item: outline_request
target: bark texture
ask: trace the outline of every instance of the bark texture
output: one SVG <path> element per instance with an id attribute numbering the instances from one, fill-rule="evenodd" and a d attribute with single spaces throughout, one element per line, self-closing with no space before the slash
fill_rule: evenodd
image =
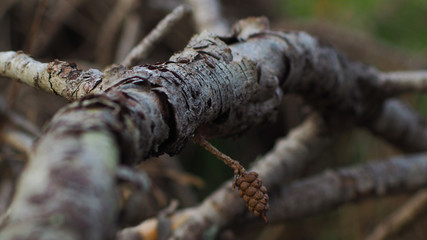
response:
<path id="1" fill-rule="evenodd" d="M 299 127 L 293 130 L 288 136 L 278 140 L 274 148 L 262 158 L 255 162 L 253 167 L 249 170 L 258 172 L 263 180 L 266 187 L 270 190 L 296 179 L 306 166 L 311 162 L 330 145 L 333 134 L 326 129 L 322 120 L 317 116 L 312 116 L 303 124 Z M 213 236 L 222 228 L 239 217 L 243 218 L 247 212 L 243 201 L 241 200 L 236 192 L 231 190 L 232 180 L 230 180 L 202 202 L 199 206 L 191 208 L 178 212 L 171 217 L 171 221 L 173 230 L 173 237 L 176 239 L 199 239 L 203 236 Z M 157 221 L 153 219 L 149 219 L 138 226 L 123 230 L 119 235 L 119 239 L 151 239 L 152 234 L 156 232 Z"/>
<path id="2" fill-rule="evenodd" d="M 379 74 L 375 69 L 348 61 L 334 49 L 301 32 L 275 32 L 268 30 L 268 21 L 264 18 L 250 18 L 235 25 L 232 35 L 221 37 L 205 32 L 194 37 L 183 51 L 172 56 L 168 62 L 155 65 L 136 66 L 128 70 L 122 66 L 112 66 L 103 72 L 96 70 L 80 71 L 75 65 L 59 61 L 42 64 L 21 53 L 7 52 L 0 53 L 0 74 L 60 95 L 76 102 L 66 107 L 56 115 L 32 152 L 29 165 L 23 174 L 6 221 L 1 226 L 0 239 L 55 239 L 60 234 L 62 239 L 112 239 L 117 205 L 114 194 L 114 172 L 118 164 L 132 165 L 149 157 L 164 153 L 177 154 L 196 131 L 207 138 L 239 134 L 259 123 L 274 119 L 275 114 L 283 93 L 297 93 L 322 114 L 328 126 L 341 129 L 357 125 L 366 126 L 399 147 L 414 151 L 425 150 L 427 139 L 424 125 L 417 122 L 417 115 L 403 106 L 389 110 L 390 106 L 382 107 L 385 97 L 378 88 Z M 213 225 L 220 225 L 235 218 L 243 206 L 237 197 L 230 192 L 219 192 L 199 206 L 206 209 L 208 222 Z M 271 172 L 276 163 L 265 162 L 267 170 L 258 169 L 266 185 L 279 184 L 281 180 Z M 192 218 L 190 223 L 177 230 L 176 237 L 189 240 L 183 232 L 195 227 L 194 221 L 206 219 Z M 302 152 L 302 157 L 296 160 L 312 158 L 311 150 L 304 145 L 296 147 Z M 226 201 L 236 209 L 225 213 L 215 206 Z M 407 130 L 408 123 L 415 123 L 418 129 Z M 390 130 L 403 133 L 404 137 L 395 136 Z M 322 147 L 324 143 L 315 138 L 315 143 Z M 279 163 L 280 169 L 286 169 L 283 164 Z M 298 150 L 292 149 L 291 142 L 290 153 Z"/>
<path id="3" fill-rule="evenodd" d="M 413 191 L 427 185 L 427 154 L 420 154 L 418 155 L 398 157 L 383 161 L 374 162 L 358 166 L 326 171 L 325 173 L 306 179 L 298 181 L 287 186 L 282 187 L 280 192 L 275 201 L 271 201 L 271 206 L 281 211 L 272 211 L 270 216 L 272 221 L 298 218 L 324 211 L 345 203 L 374 196 L 382 196 L 393 193 L 399 193 Z"/>

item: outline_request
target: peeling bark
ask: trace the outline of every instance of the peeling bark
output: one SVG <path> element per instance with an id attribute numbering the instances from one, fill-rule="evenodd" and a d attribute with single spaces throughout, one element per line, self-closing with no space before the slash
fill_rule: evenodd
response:
<path id="1" fill-rule="evenodd" d="M 155 65 L 136 66 L 129 70 L 121 66 L 112 66 L 102 73 L 98 70 L 80 71 L 75 65 L 59 61 L 42 64 L 21 53 L 8 52 L 0 53 L 0 75 L 17 79 L 27 84 L 77 101 L 58 112 L 30 155 L 30 163 L 23 175 L 7 219 L 1 227 L 1 238 L 30 238 L 40 233 L 39 239 L 54 239 L 59 233 L 63 239 L 109 239 L 114 226 L 116 207 L 114 192 L 114 172 L 118 163 L 133 165 L 149 157 L 164 153 L 177 154 L 196 130 L 207 138 L 239 134 L 255 125 L 273 119 L 283 93 L 297 93 L 322 114 L 328 125 L 341 129 L 356 125 L 367 126 L 399 147 L 414 145 L 414 150 L 425 150 L 426 134 L 408 134 L 403 138 L 389 135 L 389 128 L 402 133 L 416 115 L 410 111 L 388 111 L 382 106 L 385 98 L 378 89 L 378 72 L 372 68 L 348 61 L 334 49 L 301 32 L 274 32 L 267 29 L 268 23 L 265 18 L 252 18 L 237 23 L 232 36 L 220 37 L 205 32 L 194 37 L 183 51 L 172 56 L 168 62 Z M 277 181 L 273 175 L 263 176 L 265 183 Z M 418 123 L 419 130 L 424 132 L 425 126 Z M 395 118 L 384 127 L 384 121 Z M 213 208 L 211 203 L 200 207 Z M 222 204 L 225 196 L 217 197 Z M 240 203 L 230 199 L 231 205 Z M 237 215 L 231 212 L 230 219 Z"/>

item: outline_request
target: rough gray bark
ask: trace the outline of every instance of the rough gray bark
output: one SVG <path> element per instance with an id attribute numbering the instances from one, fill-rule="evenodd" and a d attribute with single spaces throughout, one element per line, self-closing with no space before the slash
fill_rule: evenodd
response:
<path id="1" fill-rule="evenodd" d="M 375 120 L 366 125 L 371 132 L 381 137 L 401 149 L 407 152 L 421 152 L 427 150 L 427 127 L 427 123 L 424 118 L 407 104 L 395 99 L 390 99 L 385 102 L 379 115 Z"/>
<path id="2" fill-rule="evenodd" d="M 129 70 L 119 66 L 113 66 L 102 73 L 98 70 L 80 71 L 73 64 L 57 61 L 44 65 L 20 53 L 6 52 L 0 54 L 0 74 L 63 96 L 71 100 L 80 99 L 57 114 L 31 154 L 30 163 L 22 177 L 8 217 L 1 227 L 0 238 L 34 238 L 34 233 L 41 233 L 39 239 L 52 239 L 59 234 L 65 239 L 108 239 L 113 237 L 116 203 L 114 197 L 114 173 L 116 164 L 134 164 L 148 157 L 163 153 L 176 154 L 196 131 L 206 137 L 225 136 L 241 133 L 255 125 L 273 119 L 283 93 L 297 93 L 322 114 L 328 125 L 341 129 L 355 125 L 369 126 L 383 126 L 383 122 L 390 118 L 400 120 L 389 122 L 388 128 L 376 127 L 376 134 L 387 137 L 390 127 L 398 132 L 406 129 L 407 119 L 413 119 L 416 115 L 409 110 L 403 113 L 409 117 L 396 117 L 403 112 L 392 111 L 382 111 L 385 96 L 379 94 L 378 73 L 375 69 L 348 61 L 331 47 L 324 45 L 305 33 L 295 32 L 286 33 L 269 31 L 266 19 L 252 18 L 241 22 L 235 26 L 233 36 L 219 37 L 205 32 L 194 37 L 183 51 L 171 57 L 168 62 L 156 65 L 137 66 Z M 424 149 L 427 134 L 410 135 L 402 139 L 391 138 L 394 144 L 404 148 L 409 144 L 415 144 L 417 150 Z M 277 179 L 271 175 L 265 175 L 263 181 L 278 184 Z M 418 124 L 418 131 L 424 131 L 425 126 Z M 228 204 L 238 204 L 232 198 Z M 62 178 L 57 180 L 58 170 Z M 59 223 L 50 219 L 62 219 Z"/>
<path id="3" fill-rule="evenodd" d="M 382 196 L 386 195 L 412 191 L 424 187 L 427 183 L 427 154 L 419 154 L 419 155 L 396 157 L 387 160 L 374 162 L 353 167 L 348 167 L 335 170 L 330 170 L 316 176 L 295 182 L 287 186 L 282 187 L 277 197 L 271 202 L 271 206 L 278 210 L 271 213 L 270 218 L 273 222 L 288 219 L 300 218 L 306 216 L 311 215 L 334 208 L 344 203 L 375 196 Z"/>
<path id="4" fill-rule="evenodd" d="M 272 150 L 263 157 L 255 162 L 250 171 L 257 171 L 263 180 L 265 186 L 269 189 L 277 188 L 280 185 L 285 185 L 300 176 L 301 172 L 321 153 L 330 145 L 334 134 L 330 132 L 325 127 L 323 121 L 317 116 L 312 116 L 303 124 L 294 130 L 286 137 L 278 140 Z M 177 239 L 199 239 L 203 236 L 209 233 L 211 229 L 220 229 L 228 224 L 239 216 L 244 216 L 246 209 L 243 202 L 234 191 L 231 190 L 232 180 L 230 180 L 206 199 L 200 206 L 177 213 L 175 219 L 182 219 L 182 215 L 184 216 L 189 215 L 188 220 L 175 229 L 173 237 Z"/>
<path id="5" fill-rule="evenodd" d="M 108 239 L 114 234 L 116 214 L 117 214 L 116 201 L 115 181 L 114 177 L 120 154 L 115 137 L 111 132 L 105 122 L 96 121 L 101 115 L 111 111 L 111 109 L 95 110 L 89 112 L 77 107 L 73 108 L 69 107 L 74 111 L 64 112 L 56 117 L 52 122 L 48 131 L 36 145 L 35 149 L 31 153 L 31 159 L 19 182 L 13 201 L 1 226 L 0 239 Z M 84 126 L 76 125 L 76 119 L 84 120 Z"/>

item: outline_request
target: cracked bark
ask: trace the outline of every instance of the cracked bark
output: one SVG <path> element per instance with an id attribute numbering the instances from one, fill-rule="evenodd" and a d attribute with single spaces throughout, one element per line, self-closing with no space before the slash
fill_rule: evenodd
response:
<path id="1" fill-rule="evenodd" d="M 21 53 L 7 52 L 0 53 L 0 74 L 65 97 L 70 100 L 79 100 L 58 112 L 30 155 L 30 163 L 22 177 L 7 218 L 1 226 L 0 238 L 32 238 L 36 232 L 39 239 L 53 239 L 59 234 L 65 239 L 109 239 L 113 237 L 116 203 L 114 193 L 114 172 L 117 164 L 134 164 L 150 156 L 155 156 L 165 152 L 171 154 L 177 153 L 196 130 L 206 137 L 227 136 L 241 133 L 255 125 L 273 119 L 278 105 L 284 92 L 300 94 L 323 115 L 327 124 L 343 129 L 355 124 L 374 128 L 378 135 L 388 137 L 390 127 L 399 132 L 416 115 L 409 110 L 404 113 L 409 116 L 388 123 L 387 128 L 378 127 L 388 120 L 384 116 L 396 117 L 402 112 L 382 110 L 384 98 L 378 86 L 378 72 L 372 68 L 348 61 L 331 47 L 322 44 L 308 34 L 297 32 L 274 32 L 267 29 L 267 19 L 251 18 L 236 24 L 233 35 L 225 37 L 218 37 L 205 32 L 194 37 L 183 51 L 172 56 L 168 62 L 156 65 L 136 66 L 129 70 L 121 66 L 113 66 L 102 72 L 93 69 L 86 71 L 78 70 L 75 65 L 59 61 L 42 64 Z M 401 140 L 391 137 L 393 143 L 400 147 L 413 143 L 423 150 L 427 134 L 410 135 Z M 424 125 L 416 123 L 414 129 L 425 129 Z M 274 176 L 265 176 L 264 181 L 273 181 Z"/>
<path id="2" fill-rule="evenodd" d="M 375 196 L 381 196 L 413 191 L 424 187 L 427 182 L 427 154 L 419 154 L 417 155 L 396 157 L 386 160 L 373 162 L 352 167 L 348 167 L 335 170 L 330 170 L 316 176 L 294 182 L 288 186 L 283 186 L 271 205 L 280 210 L 272 212 L 270 216 L 272 221 L 279 221 L 287 219 L 293 219 L 311 215 L 331 209 L 348 202 L 360 200 Z"/>

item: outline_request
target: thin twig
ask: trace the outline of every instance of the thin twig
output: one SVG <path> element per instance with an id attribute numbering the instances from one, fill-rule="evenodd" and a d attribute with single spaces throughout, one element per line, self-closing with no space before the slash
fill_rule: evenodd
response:
<path id="1" fill-rule="evenodd" d="M 124 60 L 122 61 L 122 65 L 129 67 L 133 66 L 140 62 L 144 59 L 149 55 L 153 48 L 155 43 L 159 41 L 189 12 L 189 9 L 183 5 L 181 5 L 176 8 L 157 24 L 157 25 L 138 45 L 134 47 Z"/>
<path id="2" fill-rule="evenodd" d="M 113 46 L 115 38 L 119 30 L 122 25 L 123 21 L 126 17 L 132 10 L 137 0 L 118 0 L 114 8 L 111 13 L 108 17 L 101 29 L 99 35 L 97 42 L 98 42 L 95 54 L 96 56 L 96 62 L 104 65 L 111 63 L 111 57 L 113 50 Z"/>
<path id="3" fill-rule="evenodd" d="M 193 141 L 201 146 L 211 153 L 226 164 L 228 166 L 234 170 L 237 171 L 240 169 L 241 172 L 245 172 L 245 170 L 240 164 L 238 161 L 234 160 L 225 154 L 220 151 L 208 142 L 205 138 L 198 134 L 197 133 L 194 137 L 193 135 Z M 236 174 L 240 173 L 238 172 L 239 173 L 234 173 Z"/>
<path id="4" fill-rule="evenodd" d="M 33 53 L 33 49 L 35 45 L 36 37 L 39 31 L 42 20 L 46 9 L 47 3 L 48 0 L 41 0 L 39 2 L 30 28 L 29 35 L 26 40 L 25 46 L 24 47 L 24 51 L 31 54 Z"/>
<path id="5" fill-rule="evenodd" d="M 143 26 L 142 27 L 141 20 L 141 16 L 135 12 L 132 12 L 125 20 L 123 27 L 122 33 L 120 37 L 115 57 L 115 62 L 120 62 L 124 60 L 128 54 L 136 44 L 138 40 L 139 33 L 140 33 Z"/>
<path id="6" fill-rule="evenodd" d="M 427 71 L 402 71 L 398 72 L 394 72 L 382 73 L 379 76 L 379 82 L 380 86 L 385 93 L 392 96 L 393 95 L 401 94 L 411 92 L 425 92 L 427 89 Z"/>
<path id="7" fill-rule="evenodd" d="M 34 50 L 33 54 L 38 55 L 46 50 L 49 45 L 56 34 L 60 31 L 62 26 L 66 25 L 73 27 L 72 22 L 80 23 L 80 21 L 67 21 L 76 11 L 80 6 L 86 2 L 85 0 L 65 0 L 61 1 L 49 1 L 53 5 L 48 7 L 52 10 L 48 12 L 49 17 L 49 21 L 45 22 L 41 31 L 36 40 L 36 44 L 37 48 L 32 49 Z M 74 31 L 80 30 L 82 35 L 89 34 L 87 30 L 85 33 L 83 29 L 87 29 L 85 25 L 79 24 L 79 28 L 73 28 Z"/>
<path id="8" fill-rule="evenodd" d="M 275 147 L 263 157 L 257 161 L 251 170 L 259 172 L 268 188 L 276 184 L 284 184 L 296 178 L 315 157 L 330 145 L 331 137 L 326 131 L 322 120 L 317 116 L 312 116 L 303 124 L 291 132 L 288 136 L 277 141 Z M 229 189 L 232 184 L 232 180 L 230 180 L 216 191 L 206 198 L 203 203 L 196 207 L 188 208 L 178 212 L 171 217 L 174 235 L 178 239 L 195 239 L 207 229 L 214 225 L 220 228 L 232 222 L 237 218 L 241 216 L 244 211 L 244 205 L 240 198 Z M 151 237 L 157 235 L 155 227 L 157 223 L 157 219 L 148 219 L 137 226 L 125 229 L 118 234 L 124 239 L 156 239 Z"/>
<path id="9" fill-rule="evenodd" d="M 11 126 L 4 126 L 8 128 L 2 131 L 2 140 L 17 149 L 23 152 L 28 156 L 30 156 L 32 146 L 35 140 L 35 137 L 31 135 L 10 127 Z"/>
<path id="10" fill-rule="evenodd" d="M 269 197 L 267 192 L 267 188 L 263 184 L 261 179 L 255 171 L 247 173 L 241 164 L 237 161 L 232 159 L 228 156 L 222 153 L 214 147 L 202 136 L 197 134 L 197 135 L 193 137 L 193 141 L 197 143 L 216 156 L 221 160 L 227 165 L 234 170 L 235 177 L 235 181 L 232 185 L 232 189 L 237 188 L 239 195 L 244 201 L 249 210 L 254 213 L 254 215 L 262 217 L 265 222 L 268 223 L 268 219 L 266 215 L 269 209 L 269 203 L 268 205 Z"/>
<path id="11" fill-rule="evenodd" d="M 6 114 L 6 115 L 9 119 L 10 122 L 18 127 L 19 127 L 33 135 L 34 137 L 38 137 L 41 135 L 41 131 L 38 127 L 28 120 L 21 116 L 13 112 L 8 111 Z"/>
<path id="12" fill-rule="evenodd" d="M 29 34 L 26 40 L 25 46 L 24 47 L 24 51 L 30 54 L 33 54 L 33 49 L 35 44 L 37 33 L 38 33 L 45 10 L 46 10 L 47 0 L 41 0 L 38 4 L 32 23 L 30 29 Z M 20 85 L 18 82 L 13 82 L 8 92 L 6 103 L 8 108 L 11 109 L 13 108 L 13 104 L 15 103 L 18 96 L 19 95 Z"/>
<path id="13" fill-rule="evenodd" d="M 399 231 L 413 221 L 423 212 L 427 209 L 427 190 L 423 189 L 425 190 L 421 190 L 410 199 L 402 206 L 398 209 L 392 214 L 383 220 L 378 224 L 370 235 L 365 240 L 383 240 L 393 235 Z"/>
<path id="14" fill-rule="evenodd" d="M 1 118 L 4 118 L 3 124 L 1 130 L 1 139 L 17 149 L 23 152 L 28 156 L 30 155 L 32 145 L 35 140 L 35 138 L 40 136 L 41 132 L 39 128 L 29 121 L 23 117 L 9 110 L 7 110 L 5 104 L 0 100 L 0 114 Z M 17 129 L 17 127 L 20 128 L 22 129 Z"/>
<path id="15" fill-rule="evenodd" d="M 229 33 L 230 29 L 228 25 L 226 20 L 222 16 L 220 8 L 220 4 L 218 0 L 185 0 L 192 8 L 193 18 L 198 32 L 209 31 L 218 34 L 225 34 Z"/>

